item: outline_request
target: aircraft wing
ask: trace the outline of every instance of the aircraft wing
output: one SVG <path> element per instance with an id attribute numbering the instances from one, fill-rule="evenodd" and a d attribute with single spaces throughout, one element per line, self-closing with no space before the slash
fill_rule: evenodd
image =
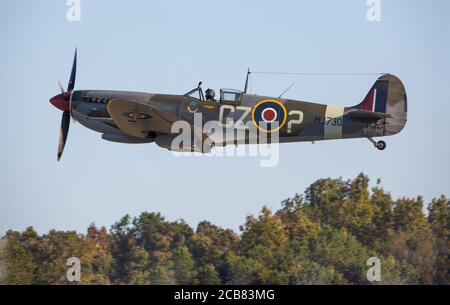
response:
<path id="1" fill-rule="evenodd" d="M 111 117 L 120 130 L 124 133 L 134 137 L 143 138 L 147 138 L 150 132 L 155 132 L 167 134 L 170 134 L 172 123 L 179 119 L 173 114 L 161 111 L 148 105 L 132 101 L 116 99 L 108 103 L 107 109 Z"/>
<path id="2" fill-rule="evenodd" d="M 180 119 L 174 114 L 160 110 L 155 107 L 137 102 L 118 99 L 116 99 L 108 103 L 107 109 L 114 122 L 122 132 L 131 136 L 139 138 L 148 138 L 150 132 L 155 133 L 170 135 L 172 124 Z M 212 141 L 207 134 L 203 133 L 201 129 L 190 124 L 193 132 L 196 138 L 200 139 L 204 142 L 209 139 L 210 143 Z"/>
<path id="3" fill-rule="evenodd" d="M 350 109 L 344 114 L 346 115 L 353 118 L 360 119 L 375 120 L 387 118 L 391 117 L 391 115 L 386 113 L 378 112 L 374 112 L 366 110 L 358 109 Z"/>

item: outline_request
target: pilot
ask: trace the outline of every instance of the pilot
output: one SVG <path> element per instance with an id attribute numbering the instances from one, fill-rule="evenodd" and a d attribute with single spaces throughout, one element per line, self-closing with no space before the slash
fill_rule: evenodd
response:
<path id="1" fill-rule="evenodd" d="M 205 97 L 207 101 L 215 101 L 215 91 L 212 89 L 208 88 L 205 92 Z"/>

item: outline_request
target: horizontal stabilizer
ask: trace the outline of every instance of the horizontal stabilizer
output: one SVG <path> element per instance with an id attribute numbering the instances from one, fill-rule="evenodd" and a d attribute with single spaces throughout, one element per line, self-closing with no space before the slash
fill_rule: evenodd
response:
<path id="1" fill-rule="evenodd" d="M 356 109 L 351 109 L 344 114 L 348 116 L 357 119 L 377 120 L 379 119 L 390 118 L 391 116 L 390 114 L 379 112 L 373 112 L 368 110 Z"/>

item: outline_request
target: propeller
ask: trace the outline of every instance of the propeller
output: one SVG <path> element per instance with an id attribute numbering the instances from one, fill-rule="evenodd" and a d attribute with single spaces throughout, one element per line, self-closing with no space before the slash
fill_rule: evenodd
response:
<path id="1" fill-rule="evenodd" d="M 76 75 L 77 55 L 77 50 L 75 50 L 75 53 L 72 68 L 68 85 L 67 89 L 65 92 L 61 82 L 58 83 L 62 94 L 59 94 L 50 99 L 50 103 L 63 112 L 62 116 L 58 147 L 57 156 L 57 160 L 59 161 L 63 153 L 69 129 L 71 116 L 70 111 L 70 101 L 73 90 L 75 86 Z"/>

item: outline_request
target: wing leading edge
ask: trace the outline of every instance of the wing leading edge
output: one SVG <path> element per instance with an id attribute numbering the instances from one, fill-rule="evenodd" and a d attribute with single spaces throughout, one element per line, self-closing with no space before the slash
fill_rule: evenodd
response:
<path id="1" fill-rule="evenodd" d="M 114 122 L 123 133 L 136 138 L 156 138 L 156 144 L 168 139 L 171 140 L 177 135 L 172 133 L 171 129 L 173 123 L 180 119 L 174 114 L 160 110 L 150 105 L 127 100 L 115 99 L 108 103 L 107 109 Z M 208 135 L 202 132 L 201 128 L 196 127 L 192 124 L 188 123 L 191 127 L 191 131 L 196 139 L 202 141 L 199 143 L 207 143 L 206 148 L 198 147 L 194 150 L 208 151 L 212 142 Z M 199 145 L 194 141 L 193 147 Z M 164 147 L 170 149 L 167 143 Z"/>
<path id="2" fill-rule="evenodd" d="M 120 130 L 124 133 L 134 137 L 143 138 L 148 138 L 151 133 L 156 133 L 169 134 L 171 129 L 171 124 L 177 120 L 177 116 L 160 111 L 146 104 L 125 100 L 116 99 L 108 103 L 107 109 L 111 117 Z"/>

